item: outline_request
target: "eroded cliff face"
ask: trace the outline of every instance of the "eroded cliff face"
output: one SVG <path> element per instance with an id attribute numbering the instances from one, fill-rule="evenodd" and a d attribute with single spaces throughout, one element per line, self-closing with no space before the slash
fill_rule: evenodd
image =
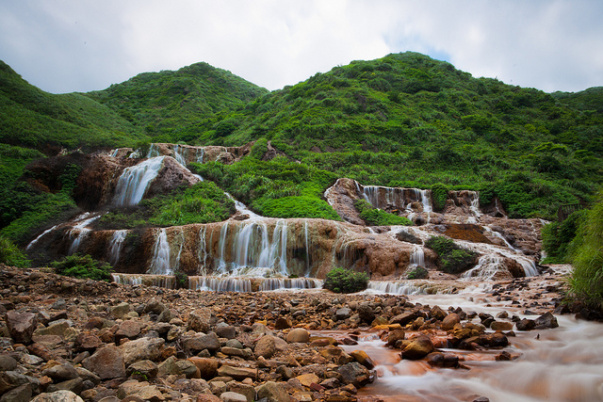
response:
<path id="1" fill-rule="evenodd" d="M 194 147 L 171 144 L 152 144 L 146 158 L 139 159 L 122 156 L 75 154 L 36 162 L 31 169 L 39 187 L 51 191 L 60 189 L 54 177 L 71 162 L 81 167 L 74 194 L 79 206 L 88 212 L 39 234 L 26 249 L 37 261 L 51 261 L 77 252 L 91 255 L 97 259 L 110 262 L 117 272 L 135 274 L 170 275 L 180 271 L 193 276 L 231 277 L 296 277 L 323 278 L 330 269 L 339 266 L 370 274 L 371 280 L 392 280 L 406 277 L 408 271 L 419 266 L 428 268 L 431 276 L 441 277 L 442 273 L 437 270 L 438 254 L 423 245 L 430 236 L 444 235 L 457 240 L 462 246 L 476 253 L 476 265 L 463 275 L 470 277 L 491 278 L 509 278 L 537 274 L 535 261 L 540 251 L 540 220 L 508 220 L 497 200 L 483 210 L 479 207 L 478 193 L 468 191 L 450 191 L 442 212 L 433 212 L 430 190 L 364 186 L 351 179 L 340 179 L 325 192 L 325 198 L 346 222 L 340 222 L 317 219 L 279 219 L 259 217 L 237 202 L 237 213 L 225 222 L 157 228 L 153 227 L 131 230 L 97 230 L 97 222 L 105 211 L 114 207 L 136 205 L 143 198 L 167 193 L 182 185 L 190 186 L 203 179 L 187 170 L 186 163 L 213 160 L 233 161 L 249 153 L 249 146 L 237 148 L 211 147 Z M 410 218 L 417 224 L 412 227 L 367 227 L 353 204 L 358 198 L 365 199 L 375 207 Z"/>

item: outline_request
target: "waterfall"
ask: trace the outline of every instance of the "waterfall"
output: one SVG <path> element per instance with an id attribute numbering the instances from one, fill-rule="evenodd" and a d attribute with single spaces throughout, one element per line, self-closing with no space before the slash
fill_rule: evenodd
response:
<path id="1" fill-rule="evenodd" d="M 159 148 L 155 143 L 151 143 L 153 144 L 150 144 L 149 149 L 146 155 L 146 158 L 151 158 L 155 157 L 162 156 Z"/>
<path id="2" fill-rule="evenodd" d="M 202 226 L 199 231 L 199 246 L 198 255 L 199 261 L 200 267 L 199 265 L 198 273 L 204 275 L 207 273 L 207 261 L 209 254 L 206 247 L 206 236 L 207 226 Z"/>
<path id="3" fill-rule="evenodd" d="M 32 247 L 43 237 L 58 227 L 60 224 L 56 225 L 55 225 L 48 229 L 43 232 L 39 235 L 26 246 L 26 251 L 29 251 L 31 247 Z"/>
<path id="4" fill-rule="evenodd" d="M 423 247 L 419 245 L 414 244 L 413 247 L 413 251 L 410 257 L 410 266 L 415 267 L 425 267 L 425 256 Z"/>
<path id="5" fill-rule="evenodd" d="M 242 292 L 252 292 L 251 280 L 247 278 L 227 278 L 205 277 L 189 277 L 189 288 L 192 289 L 202 291 L 219 291 Z"/>
<path id="6" fill-rule="evenodd" d="M 394 282 L 390 281 L 369 281 L 366 293 L 396 294 L 399 295 L 409 295 L 426 294 L 426 285 L 420 286 L 416 285 L 410 281 L 398 281 Z"/>
<path id="7" fill-rule="evenodd" d="M 433 212 L 433 208 L 432 208 L 430 196 L 429 191 L 431 190 L 420 190 L 422 206 L 423 206 L 423 211 L 429 213 Z"/>
<path id="8" fill-rule="evenodd" d="M 114 232 L 114 233 L 109 245 L 110 261 L 111 265 L 116 265 L 119 261 L 121 251 L 123 244 L 128 232 L 127 230 L 118 230 Z"/>
<path id="9" fill-rule="evenodd" d="M 479 208 L 479 193 L 475 191 L 468 191 L 471 197 L 470 200 L 470 209 L 474 216 L 473 217 L 469 217 L 468 222 L 468 223 L 472 223 L 474 224 L 478 222 L 480 217 L 482 216 L 482 213 Z"/>
<path id="10" fill-rule="evenodd" d="M 219 265 L 217 269 L 219 273 L 226 273 L 226 268 L 225 252 L 226 242 L 227 244 L 226 237 L 227 235 L 229 222 L 227 221 L 222 227 L 220 231 L 219 248 L 220 248 L 219 261 Z"/>
<path id="11" fill-rule="evenodd" d="M 152 260 L 149 268 L 146 274 L 161 275 L 171 275 L 173 272 L 170 263 L 170 246 L 167 239 L 166 229 L 160 229 L 154 247 Z"/>
<path id="12" fill-rule="evenodd" d="M 134 166 L 126 168 L 120 176 L 115 190 L 114 203 L 117 206 L 130 206 L 138 204 L 142 200 L 149 185 L 155 179 L 163 165 L 164 156 L 159 156 L 148 159 Z"/>
<path id="13" fill-rule="evenodd" d="M 204 156 L 204 148 L 197 148 L 195 157 L 197 163 L 205 163 L 203 162 Z"/>
<path id="14" fill-rule="evenodd" d="M 318 289 L 322 288 L 323 281 L 317 279 L 305 278 L 267 278 L 262 280 L 259 289 L 261 291 L 289 290 L 314 289 Z"/>
<path id="15" fill-rule="evenodd" d="M 97 220 L 102 216 L 99 214 L 91 216 L 93 214 L 85 213 L 79 216 L 83 219 L 79 222 L 68 232 L 70 239 L 73 239 L 70 247 L 68 251 L 68 256 L 76 253 L 83 240 L 93 231 L 86 226 Z"/>
<path id="16" fill-rule="evenodd" d="M 186 163 L 185 152 L 183 152 L 183 149 L 179 146 L 181 145 L 175 145 L 174 148 L 173 153 L 174 151 L 174 157 L 178 163 L 185 167 L 186 167 Z M 184 151 L 186 151 L 185 148 Z"/>
<path id="17" fill-rule="evenodd" d="M 495 279 L 496 275 L 501 272 L 505 272 L 506 268 L 502 257 L 496 255 L 488 254 L 489 255 L 484 255 L 479 258 L 478 263 L 475 267 L 465 272 L 461 276 L 461 278 L 468 279 L 472 279 L 477 278 L 486 281 Z"/>
<path id="18" fill-rule="evenodd" d="M 306 276 L 310 274 L 310 259 L 311 251 L 309 247 L 308 225 L 308 221 L 306 218 L 304 221 L 305 247 L 306 253 Z"/>

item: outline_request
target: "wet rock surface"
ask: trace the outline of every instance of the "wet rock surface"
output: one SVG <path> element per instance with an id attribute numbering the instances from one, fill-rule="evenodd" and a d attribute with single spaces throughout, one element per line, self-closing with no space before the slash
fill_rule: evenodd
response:
<path id="1" fill-rule="evenodd" d="M 248 293 L 202 292 L 89 281 L 58 276 L 45 269 L 18 269 L 0 265 L 1 292 L 0 303 L 5 309 L 0 322 L 0 392 L 2 400 L 19 400 L 150 401 L 289 400 L 294 401 L 333 400 L 358 401 L 358 390 L 376 380 L 375 363 L 370 355 L 354 346 L 362 334 L 371 333 L 400 354 L 402 359 L 423 360 L 433 368 L 464 369 L 460 355 L 449 350 L 499 349 L 497 360 L 513 360 L 503 349 L 509 344 L 512 329 L 523 331 L 522 320 L 508 314 L 482 315 L 452 307 L 448 309 L 411 303 L 406 296 L 358 294 L 338 295 L 323 291 L 297 293 L 265 292 Z M 553 328 L 557 323 L 551 312 L 557 305 L 558 294 L 551 291 L 549 297 L 535 296 L 550 284 L 522 279 L 511 280 L 494 287 L 490 293 L 492 299 L 515 298 L 518 288 L 525 292 L 522 308 L 533 313 L 533 328 Z M 164 320 L 166 310 L 170 312 L 170 320 Z"/>

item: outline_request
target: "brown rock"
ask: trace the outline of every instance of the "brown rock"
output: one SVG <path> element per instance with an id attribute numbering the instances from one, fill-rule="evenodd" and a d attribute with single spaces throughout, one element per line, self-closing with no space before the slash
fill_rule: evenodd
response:
<path id="1" fill-rule="evenodd" d="M 366 367 L 367 369 L 372 370 L 375 366 L 374 362 L 372 360 L 365 351 L 361 350 L 355 350 L 350 353 L 351 356 L 359 363 Z"/>
<path id="2" fill-rule="evenodd" d="M 276 346 L 274 337 L 269 335 L 264 335 L 256 344 L 254 350 L 255 356 L 261 356 L 265 358 L 271 358 L 275 354 L 276 350 Z"/>
<path id="3" fill-rule="evenodd" d="M 100 349 L 93 355 L 82 362 L 83 366 L 97 375 L 103 380 L 126 377 L 124 360 L 121 350 L 114 345 L 109 344 Z"/>
<path id="4" fill-rule="evenodd" d="M 192 357 L 187 360 L 192 362 L 198 369 L 200 374 L 200 377 L 206 380 L 209 380 L 217 375 L 218 364 L 218 360 L 214 359 L 197 357 Z"/>
<path id="5" fill-rule="evenodd" d="M 33 313 L 22 313 L 12 310 L 6 313 L 6 323 L 11 336 L 16 343 L 22 343 L 26 345 L 31 343 L 33 334 L 37 325 L 37 315 Z"/>
<path id="6" fill-rule="evenodd" d="M 441 325 L 441 329 L 444 330 L 448 331 L 453 329 L 456 324 L 460 323 L 460 318 L 457 313 L 453 313 L 449 314 L 442 320 Z"/>
<path id="7" fill-rule="evenodd" d="M 288 343 L 308 343 L 309 341 L 310 336 L 308 331 L 302 328 L 297 328 L 292 330 L 287 334 L 286 339 Z"/>
<path id="8" fill-rule="evenodd" d="M 415 360 L 420 359 L 426 356 L 430 353 L 434 351 L 434 345 L 428 337 L 424 336 L 419 337 L 414 339 L 406 346 L 401 354 L 402 358 L 406 359 Z"/>

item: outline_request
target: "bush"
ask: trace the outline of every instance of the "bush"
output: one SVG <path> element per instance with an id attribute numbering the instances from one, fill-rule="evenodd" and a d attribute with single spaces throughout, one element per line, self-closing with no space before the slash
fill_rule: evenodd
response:
<path id="1" fill-rule="evenodd" d="M 475 265 L 477 257 L 477 253 L 460 247 L 451 239 L 441 236 L 433 236 L 426 242 L 426 246 L 435 251 L 438 255 L 438 260 L 440 268 L 445 272 L 452 274 L 458 274 L 463 272 Z"/>
<path id="2" fill-rule="evenodd" d="M 81 255 L 77 253 L 73 255 L 64 257 L 61 261 L 55 261 L 50 264 L 55 270 L 57 274 L 79 278 L 109 281 L 111 278 L 111 274 L 113 269 L 110 264 L 101 262 L 94 259 L 89 255 Z"/>
<path id="3" fill-rule="evenodd" d="M 434 184 L 431 189 L 432 191 L 432 198 L 434 211 L 438 212 L 443 210 L 445 206 L 448 195 L 448 189 L 445 185 L 441 183 Z"/>
<path id="4" fill-rule="evenodd" d="M 22 268 L 28 267 L 30 265 L 30 261 L 26 259 L 25 255 L 21 252 L 17 246 L 13 244 L 10 240 L 0 235 L 0 262 L 5 264 Z"/>
<path id="5" fill-rule="evenodd" d="M 360 217 L 370 225 L 375 226 L 384 226 L 399 225 L 408 226 L 412 225 L 412 221 L 405 217 L 398 216 L 373 207 L 370 203 L 363 199 L 357 199 L 354 205 L 360 213 Z"/>
<path id="6" fill-rule="evenodd" d="M 424 279 L 428 277 L 428 272 L 424 267 L 418 266 L 415 268 L 407 274 L 407 279 L 413 280 L 416 279 Z"/>
<path id="7" fill-rule="evenodd" d="M 181 289 L 188 289 L 189 280 L 187 274 L 181 271 L 179 271 L 174 274 L 176 286 L 176 288 Z"/>
<path id="8" fill-rule="evenodd" d="M 603 192 L 599 192 L 598 201 L 592 209 L 588 213 L 578 231 L 578 233 L 571 245 L 572 253 L 571 261 L 574 266 L 574 271 L 570 279 L 570 283 L 571 291 L 576 298 L 583 300 L 589 304 L 597 307 L 603 310 Z"/>
<path id="9" fill-rule="evenodd" d="M 547 225 L 542 228 L 542 246 L 547 255 L 543 262 L 548 264 L 563 263 L 570 263 L 569 245 L 576 236 L 580 226 L 585 222 L 588 211 L 584 210 L 580 210 L 572 213 L 562 222 L 553 222 Z"/>
<path id="10" fill-rule="evenodd" d="M 367 289 L 369 278 L 368 274 L 349 270 L 342 268 L 334 268 L 327 275 L 322 288 L 338 293 L 350 293 L 357 292 Z"/>

